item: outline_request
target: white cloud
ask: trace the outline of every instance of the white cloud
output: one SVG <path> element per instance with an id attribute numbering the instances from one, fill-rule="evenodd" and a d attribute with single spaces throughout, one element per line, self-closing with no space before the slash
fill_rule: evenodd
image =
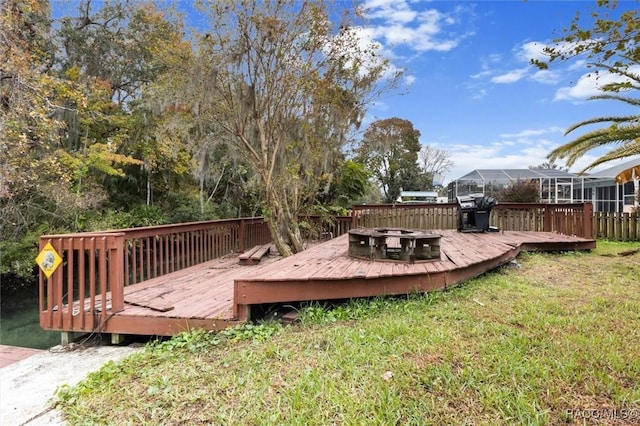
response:
<path id="1" fill-rule="evenodd" d="M 576 61 L 570 65 L 569 64 L 568 70 L 573 71 L 577 70 L 582 71 L 587 68 L 587 61 L 585 60 L 578 60 Z"/>
<path id="2" fill-rule="evenodd" d="M 510 84 L 518 82 L 525 79 L 546 84 L 555 84 L 560 80 L 560 75 L 558 72 L 546 70 L 536 70 L 534 66 L 530 64 L 531 59 L 537 59 L 544 60 L 545 58 L 542 52 L 545 45 L 539 42 L 526 42 L 514 48 L 514 54 L 510 61 L 519 64 L 526 63 L 526 66 L 505 71 L 497 69 L 496 67 L 504 67 L 505 63 L 509 64 L 509 59 L 504 59 L 500 54 L 493 54 L 482 59 L 482 70 L 470 77 L 474 79 L 489 78 L 490 82 L 496 84 Z"/>
<path id="3" fill-rule="evenodd" d="M 554 97 L 554 101 L 558 101 L 569 100 L 567 101 L 585 100 L 592 96 L 596 95 L 600 93 L 596 86 L 589 75 L 583 75 L 574 86 L 563 87 L 557 90 Z"/>
<path id="4" fill-rule="evenodd" d="M 404 83 L 407 87 L 413 85 L 416 80 L 416 77 L 413 75 L 409 75 L 407 74 L 403 76 L 403 79 Z"/>
<path id="5" fill-rule="evenodd" d="M 479 89 L 477 92 L 472 95 L 472 99 L 476 100 L 481 99 L 486 96 L 487 91 L 484 89 Z"/>
<path id="6" fill-rule="evenodd" d="M 530 64 L 531 60 L 539 60 L 544 61 L 549 59 L 543 52 L 546 43 L 535 41 L 529 41 L 516 46 L 513 50 L 513 55 L 511 60 L 503 58 L 502 55 L 495 54 L 482 58 L 482 70 L 470 77 L 474 79 L 488 78 L 491 83 L 498 84 L 512 84 L 526 79 L 526 80 L 544 84 L 557 84 L 563 76 L 560 71 L 550 70 L 539 70 L 534 66 Z M 505 71 L 498 69 L 511 62 L 518 64 L 526 63 L 526 66 Z"/>
<path id="7" fill-rule="evenodd" d="M 479 72 L 475 74 L 470 75 L 470 78 L 475 79 L 481 79 L 481 78 L 490 76 L 493 72 L 490 70 L 486 69 L 484 70 Z"/>
<path id="8" fill-rule="evenodd" d="M 557 90 L 555 95 L 554 100 L 559 101 L 582 101 L 594 96 L 600 95 L 603 93 L 600 88 L 608 84 L 619 82 L 629 81 L 629 78 L 610 73 L 606 72 L 595 73 L 595 72 L 585 74 L 580 77 L 575 85 L 563 87 Z M 640 73 L 640 66 L 634 66 L 629 69 L 629 71 L 636 74 Z"/>
<path id="9" fill-rule="evenodd" d="M 378 18 L 388 20 L 392 22 L 396 22 L 407 23 L 411 22 L 415 19 L 417 12 L 410 9 L 408 4 L 406 2 L 390 0 L 371 0 L 364 3 L 364 8 L 369 11 L 368 16 L 374 19 Z"/>
<path id="10" fill-rule="evenodd" d="M 369 27 L 372 37 L 389 48 L 405 47 L 420 53 L 428 51 L 449 51 L 458 45 L 462 36 L 443 36 L 443 28 L 457 22 L 451 16 L 444 14 L 435 9 L 429 9 L 418 11 L 411 8 L 410 2 L 403 0 L 392 1 L 386 0 L 372 0 L 363 4 L 368 16 L 376 24 Z"/>
<path id="11" fill-rule="evenodd" d="M 529 68 L 521 68 L 514 70 L 510 71 L 503 74 L 492 77 L 490 81 L 494 83 L 501 84 L 507 84 L 516 82 L 522 79 L 526 76 L 529 71 Z"/>
<path id="12" fill-rule="evenodd" d="M 556 126 L 544 129 L 530 129 L 524 130 L 520 132 L 511 134 L 501 134 L 500 137 L 504 138 L 527 139 L 532 137 L 537 136 L 553 133 L 558 133 L 562 134 L 563 130 Z"/>
<path id="13" fill-rule="evenodd" d="M 531 166 L 536 166 L 548 161 L 547 156 L 553 149 L 563 143 L 563 130 L 557 126 L 539 129 L 527 129 L 514 133 L 507 133 L 499 135 L 498 140 L 490 142 L 485 145 L 459 143 L 447 144 L 432 142 L 428 144 L 436 148 L 448 151 L 454 164 L 445 177 L 445 184 L 462 176 L 476 169 L 525 169 Z M 591 157 L 586 156 L 590 161 L 594 161 Z M 578 165 L 573 169 L 579 170 Z M 556 163 L 563 165 L 560 161 Z"/>
<path id="14" fill-rule="evenodd" d="M 543 49 L 547 46 L 543 43 L 535 41 L 526 42 L 517 48 L 516 56 L 520 61 L 529 62 L 533 59 L 543 61 L 548 60 L 548 56 L 543 53 Z"/>
<path id="15" fill-rule="evenodd" d="M 544 70 L 539 70 L 533 74 L 530 78 L 534 81 L 544 84 L 557 84 L 560 80 L 562 76 L 560 72 L 556 71 Z"/>

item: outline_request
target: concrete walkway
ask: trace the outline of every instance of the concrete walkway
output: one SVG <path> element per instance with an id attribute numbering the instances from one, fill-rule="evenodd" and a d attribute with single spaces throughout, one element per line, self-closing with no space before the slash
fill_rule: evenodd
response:
<path id="1" fill-rule="evenodd" d="M 57 346 L 48 350 L 24 350 L 9 348 L 2 352 L 2 358 L 7 360 L 8 364 L 0 369 L 0 426 L 39 426 L 64 425 L 59 412 L 52 407 L 51 400 L 57 388 L 63 384 L 74 385 L 84 379 L 90 372 L 99 370 L 108 361 L 117 361 L 135 352 L 143 349 L 143 345 L 121 346 L 77 346 L 73 344 L 65 346 Z"/>

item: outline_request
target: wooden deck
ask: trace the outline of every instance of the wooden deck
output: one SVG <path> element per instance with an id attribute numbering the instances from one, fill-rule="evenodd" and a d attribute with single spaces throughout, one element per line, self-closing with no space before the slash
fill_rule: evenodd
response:
<path id="1" fill-rule="evenodd" d="M 258 266 L 240 266 L 237 255 L 211 261 L 127 287 L 124 296 L 125 310 L 113 314 L 99 326 L 97 331 L 104 333 L 150 335 L 171 335 L 194 328 L 221 329 L 249 320 L 250 305 L 260 304 L 392 295 L 446 289 L 511 261 L 522 251 L 589 250 L 595 248 L 594 240 L 554 233 L 534 232 L 459 233 L 453 230 L 441 230 L 441 256 L 440 260 L 417 262 L 413 264 L 388 261 L 371 261 L 348 256 L 348 234 L 318 244 L 289 258 L 279 258 L 273 254 L 264 258 Z"/>

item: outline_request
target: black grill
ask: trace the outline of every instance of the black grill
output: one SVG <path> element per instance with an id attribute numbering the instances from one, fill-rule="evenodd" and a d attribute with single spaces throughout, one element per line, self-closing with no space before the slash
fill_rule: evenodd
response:
<path id="1" fill-rule="evenodd" d="M 481 194 L 472 194 L 465 196 L 456 196 L 458 205 L 458 232 L 477 232 L 495 231 L 499 230 L 489 225 L 491 209 L 498 203 L 495 199 Z"/>

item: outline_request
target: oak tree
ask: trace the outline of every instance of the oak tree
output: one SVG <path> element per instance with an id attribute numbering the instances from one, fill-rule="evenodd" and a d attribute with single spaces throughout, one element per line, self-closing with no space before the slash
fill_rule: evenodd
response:
<path id="1" fill-rule="evenodd" d="M 388 203 L 395 202 L 400 195 L 402 189 L 407 190 L 420 190 L 421 174 L 418 163 L 418 154 L 422 148 L 419 141 L 420 133 L 409 120 L 394 117 L 375 121 L 366 129 L 356 151 L 358 160 L 365 164 L 381 188 L 384 196 L 384 201 Z"/>

